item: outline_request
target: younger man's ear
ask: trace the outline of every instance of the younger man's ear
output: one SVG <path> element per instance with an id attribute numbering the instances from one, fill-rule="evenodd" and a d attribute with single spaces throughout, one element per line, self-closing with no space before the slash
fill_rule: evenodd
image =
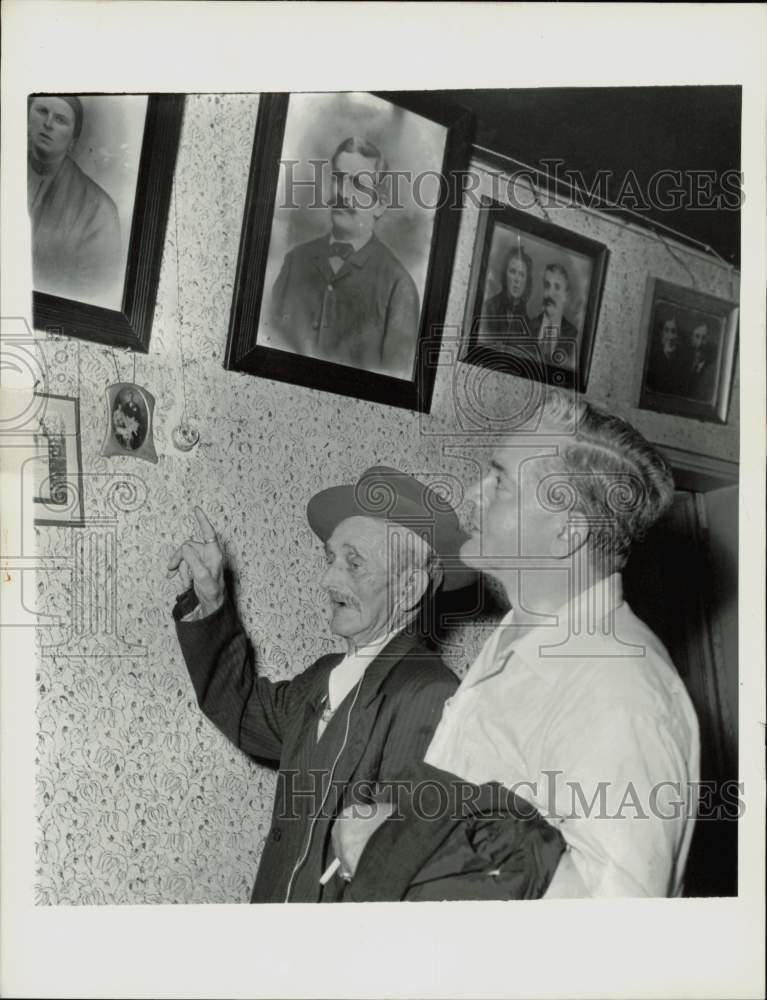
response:
<path id="1" fill-rule="evenodd" d="M 552 538 L 551 547 L 551 555 L 557 558 L 564 559 L 569 558 L 589 540 L 589 529 L 585 523 L 571 520 L 565 515 L 560 521 Z"/>

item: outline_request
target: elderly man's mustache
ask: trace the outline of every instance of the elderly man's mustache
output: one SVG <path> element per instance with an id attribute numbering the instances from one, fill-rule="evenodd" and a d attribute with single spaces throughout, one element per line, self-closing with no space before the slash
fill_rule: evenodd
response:
<path id="1" fill-rule="evenodd" d="M 556 301 L 554 298 L 550 297 L 544 297 L 543 300 L 543 304 L 546 305 L 552 305 L 552 306 L 556 305 Z"/>
<path id="2" fill-rule="evenodd" d="M 352 607 L 356 610 L 361 610 L 361 605 L 354 595 L 346 592 L 341 592 L 334 589 L 328 589 L 328 595 L 330 600 L 334 603 Z"/>

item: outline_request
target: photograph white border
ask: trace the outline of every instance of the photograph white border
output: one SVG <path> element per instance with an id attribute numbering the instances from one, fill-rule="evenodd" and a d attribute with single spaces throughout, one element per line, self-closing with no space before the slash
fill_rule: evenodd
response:
<path id="1" fill-rule="evenodd" d="M 765 69 L 763 57 L 767 11 L 762 5 L 536 5 L 263 4 L 34 2 L 6 0 L 2 12 L 2 298 L 4 315 L 30 316 L 30 266 L 22 149 L 26 141 L 25 94 L 35 90 L 86 92 L 95 90 L 205 92 L 488 87 L 738 84 L 743 85 L 743 162 L 746 196 L 742 227 L 741 446 L 741 520 L 740 615 L 743 651 L 740 762 L 748 795 L 740 832 L 741 897 L 730 900 L 622 900 L 343 906 L 317 913 L 313 906 L 34 907 L 33 880 L 34 643 L 31 629 L 2 628 L 1 720 L 2 800 L 2 994 L 8 996 L 389 997 L 679 997 L 761 997 L 763 985 L 764 877 L 763 707 L 764 703 L 764 485 Z M 334 56 L 338 32 L 344 33 L 344 59 Z"/>

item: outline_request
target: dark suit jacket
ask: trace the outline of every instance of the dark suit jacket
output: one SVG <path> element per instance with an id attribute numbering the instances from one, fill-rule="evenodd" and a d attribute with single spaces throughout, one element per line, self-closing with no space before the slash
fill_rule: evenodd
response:
<path id="1" fill-rule="evenodd" d="M 652 351 L 648 365 L 646 379 L 646 386 L 653 391 L 666 394 L 685 395 L 687 388 L 687 360 L 680 349 L 669 357 L 665 355 L 662 349 L 662 345 L 657 345 Z"/>
<path id="2" fill-rule="evenodd" d="M 407 788 L 414 790 L 409 798 L 405 791 L 397 799 L 398 812 L 375 832 L 363 851 L 354 878 L 344 891 L 343 902 L 540 898 L 548 887 L 566 846 L 560 831 L 546 821 L 531 804 L 495 782 L 477 786 L 421 762 L 408 775 Z"/>
<path id="3" fill-rule="evenodd" d="M 340 654 L 325 655 L 292 680 L 275 683 L 256 675 L 252 654 L 237 612 L 229 599 L 216 613 L 196 622 L 180 621 L 197 603 L 192 591 L 181 596 L 173 611 L 179 641 L 202 712 L 234 743 L 251 756 L 278 761 L 280 770 L 271 827 L 261 859 L 251 902 L 283 902 L 290 891 L 290 902 L 334 901 L 344 888 L 338 876 L 321 888 L 319 878 L 333 857 L 329 831 L 336 816 L 349 802 L 368 799 L 366 784 L 397 781 L 424 755 L 442 712 L 443 703 L 457 687 L 457 679 L 436 654 L 426 649 L 416 638 L 400 632 L 367 668 L 355 703 L 351 692 L 339 707 L 321 738 L 317 740 L 317 725 L 331 670 L 342 658 Z M 293 874 L 300 857 L 306 858 Z"/>
<path id="4" fill-rule="evenodd" d="M 693 359 L 688 359 L 688 366 L 683 381 L 683 392 L 686 397 L 703 402 L 713 402 L 716 385 L 717 368 L 715 363 L 706 358 L 700 371 L 696 372 L 693 367 Z"/>
<path id="5" fill-rule="evenodd" d="M 528 340 L 537 336 L 537 330 L 533 334 L 526 306 L 526 299 L 522 298 L 512 300 L 502 291 L 484 302 L 481 314 L 475 322 L 476 344 L 483 346 L 490 346 L 502 349 L 508 337 Z"/>
<path id="6" fill-rule="evenodd" d="M 560 324 L 560 336 L 555 340 L 551 339 L 541 341 L 544 352 L 544 362 L 549 363 L 560 363 L 553 360 L 553 355 L 558 346 L 565 344 L 566 358 L 572 358 L 573 344 L 579 338 L 577 329 L 563 314 Z M 545 315 L 543 311 L 532 320 L 531 331 L 533 337 L 538 338 L 540 334 Z M 562 367 L 571 367 L 570 362 L 561 362 Z"/>
<path id="7" fill-rule="evenodd" d="M 324 236 L 296 247 L 287 253 L 273 290 L 271 322 L 287 346 L 295 352 L 337 363 L 406 378 L 411 378 L 419 323 L 419 295 L 413 279 L 389 249 L 374 234 L 366 245 L 346 259 L 338 272 L 334 273 L 328 261 L 329 237 Z"/>

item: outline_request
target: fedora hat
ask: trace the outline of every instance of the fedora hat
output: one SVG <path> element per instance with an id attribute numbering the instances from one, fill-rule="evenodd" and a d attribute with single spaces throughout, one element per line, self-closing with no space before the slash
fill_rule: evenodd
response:
<path id="1" fill-rule="evenodd" d="M 448 591 L 459 589 L 474 581 L 476 574 L 459 560 L 459 549 L 468 536 L 461 528 L 455 511 L 439 493 L 411 476 L 393 468 L 376 465 L 366 470 L 355 484 L 332 487 L 324 490 L 312 497 L 307 506 L 307 517 L 311 528 L 321 541 L 325 542 L 342 521 L 355 516 L 370 517 L 403 525 L 423 538 L 440 558 L 444 571 L 442 589 Z"/>

